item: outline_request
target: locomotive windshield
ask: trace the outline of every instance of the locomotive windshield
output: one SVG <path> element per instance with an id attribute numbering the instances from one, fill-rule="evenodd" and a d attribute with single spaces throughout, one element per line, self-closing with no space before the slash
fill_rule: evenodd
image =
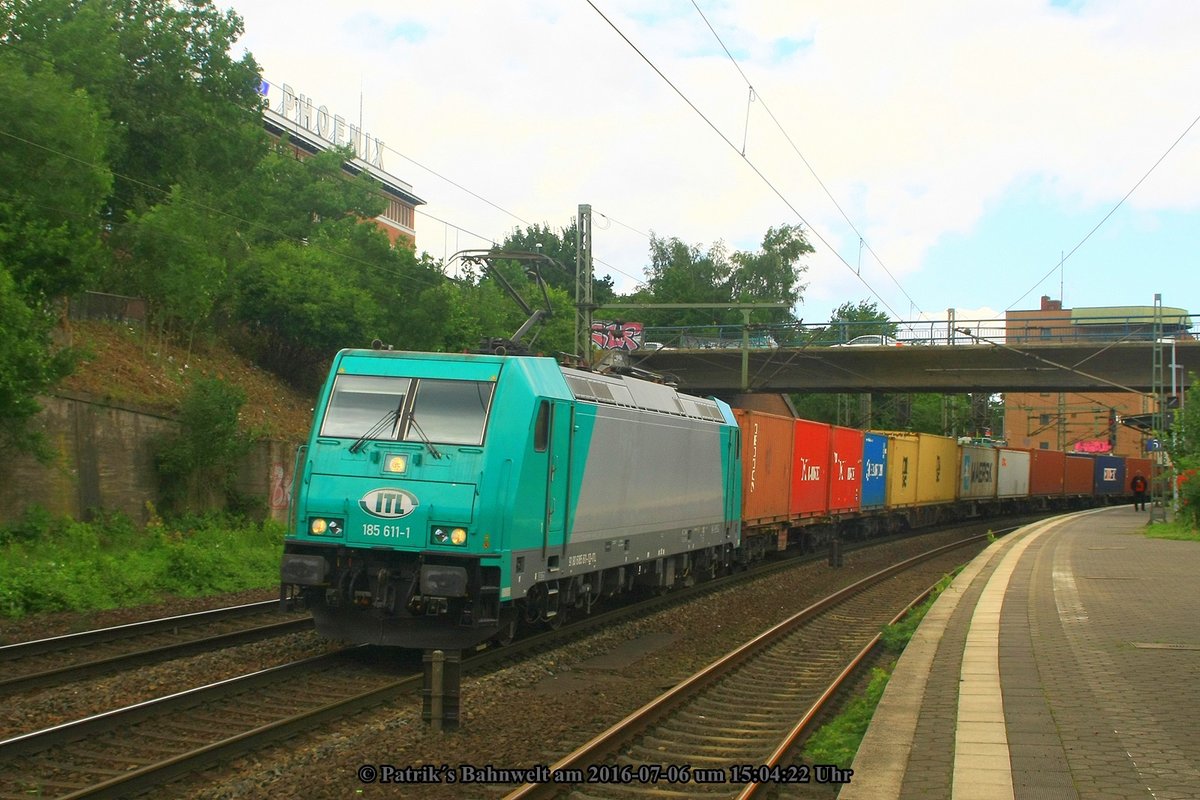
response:
<path id="1" fill-rule="evenodd" d="M 342 374 L 337 376 L 321 428 L 321 436 L 345 438 L 421 442 L 476 446 L 482 443 L 495 385 L 488 381 L 450 380 Z"/>

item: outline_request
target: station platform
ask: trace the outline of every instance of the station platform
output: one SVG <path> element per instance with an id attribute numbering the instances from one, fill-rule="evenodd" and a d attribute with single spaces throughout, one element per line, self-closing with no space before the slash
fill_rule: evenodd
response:
<path id="1" fill-rule="evenodd" d="M 1076 513 L 1036 523 L 996 541 L 968 565 L 933 605 L 899 661 L 855 759 L 851 782 L 841 788 L 839 799 L 1050 800 L 1060 798 L 1152 798 L 1166 800 L 1200 797 L 1200 543 L 1147 539 L 1141 532 L 1150 514 L 1127 505 Z"/>

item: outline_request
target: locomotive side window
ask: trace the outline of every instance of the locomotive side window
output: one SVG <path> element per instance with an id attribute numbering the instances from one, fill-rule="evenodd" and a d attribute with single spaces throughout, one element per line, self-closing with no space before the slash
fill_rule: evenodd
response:
<path id="1" fill-rule="evenodd" d="M 547 450 L 549 438 L 549 415 L 550 407 L 548 401 L 543 400 L 540 404 L 535 424 L 534 435 L 534 448 L 536 452 L 544 452 Z"/>
<path id="2" fill-rule="evenodd" d="M 494 382 L 457 380 L 419 379 L 415 388 L 415 398 L 403 426 L 403 441 L 430 441 L 438 443 L 477 446 L 482 444 L 495 386 Z"/>
<path id="3" fill-rule="evenodd" d="M 336 379 L 321 430 L 321 436 L 356 438 L 378 426 L 378 430 L 369 438 L 395 439 L 397 420 L 411 386 L 412 380 L 404 378 L 342 374 Z"/>

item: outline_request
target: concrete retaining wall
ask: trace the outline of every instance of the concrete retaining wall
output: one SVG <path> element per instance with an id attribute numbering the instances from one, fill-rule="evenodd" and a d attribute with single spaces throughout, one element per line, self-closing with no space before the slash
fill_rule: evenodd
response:
<path id="1" fill-rule="evenodd" d="M 58 396 L 39 399 L 43 409 L 35 423 L 44 433 L 56 456 L 50 464 L 43 464 L 27 454 L 7 453 L 0 461 L 0 525 L 14 521 L 35 504 L 54 514 L 88 520 L 96 509 L 122 512 L 140 524 L 148 520 L 147 502 L 159 505 L 158 476 L 153 462 L 159 438 L 178 431 L 179 423 L 167 417 L 129 407 L 97 402 L 78 396 Z M 245 495 L 262 501 L 261 505 L 275 520 L 286 521 L 296 443 L 277 441 L 256 441 L 238 469 L 239 486 Z"/>

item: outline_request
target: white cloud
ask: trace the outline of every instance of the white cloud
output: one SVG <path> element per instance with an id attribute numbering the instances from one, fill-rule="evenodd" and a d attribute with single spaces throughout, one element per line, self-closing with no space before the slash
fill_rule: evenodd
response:
<path id="1" fill-rule="evenodd" d="M 287 82 L 353 120 L 361 102 L 365 126 L 396 150 L 427 165 L 529 222 L 565 225 L 581 201 L 635 228 L 707 245 L 719 239 L 739 248 L 756 248 L 768 226 L 799 221 L 738 154 L 745 136 L 748 157 L 829 244 L 810 260 L 804 315 L 871 295 L 858 276 L 858 238 L 765 113 L 768 106 L 891 274 L 864 252 L 861 277 L 901 317 L 915 308 L 1004 305 L 1052 266 L 1049 260 L 996 276 L 996 284 L 958 287 L 927 258 L 951 236 L 969 238 L 1020 188 L 1068 214 L 1093 214 L 1118 202 L 1197 114 L 1194 87 L 1200 83 L 1200 3 L 1102 1 L 1062 10 L 1034 0 L 983 2 L 844 3 L 705 2 L 700 5 L 758 91 L 746 131 L 747 87 L 689 1 L 596 0 L 598 6 L 734 145 L 732 149 L 585 3 L 410 2 L 399 4 L 315 1 L 298 14 L 292 4 L 253 0 L 236 6 L 246 19 L 246 41 L 270 80 Z M 1128 201 L 1130 235 L 1173 235 L 1159 213 L 1196 214 L 1200 181 L 1200 134 L 1197 129 Z M 496 240 L 519 222 L 387 152 L 384 163 L 429 202 L 425 212 Z M 596 256 L 640 279 L 647 247 L 644 237 L 596 218 Z M 446 248 L 484 244 L 419 215 L 418 245 L 439 257 Z M 1061 230 L 1055 249 L 1069 250 L 1084 232 L 1077 227 Z M 617 275 L 621 289 L 634 281 Z"/>

